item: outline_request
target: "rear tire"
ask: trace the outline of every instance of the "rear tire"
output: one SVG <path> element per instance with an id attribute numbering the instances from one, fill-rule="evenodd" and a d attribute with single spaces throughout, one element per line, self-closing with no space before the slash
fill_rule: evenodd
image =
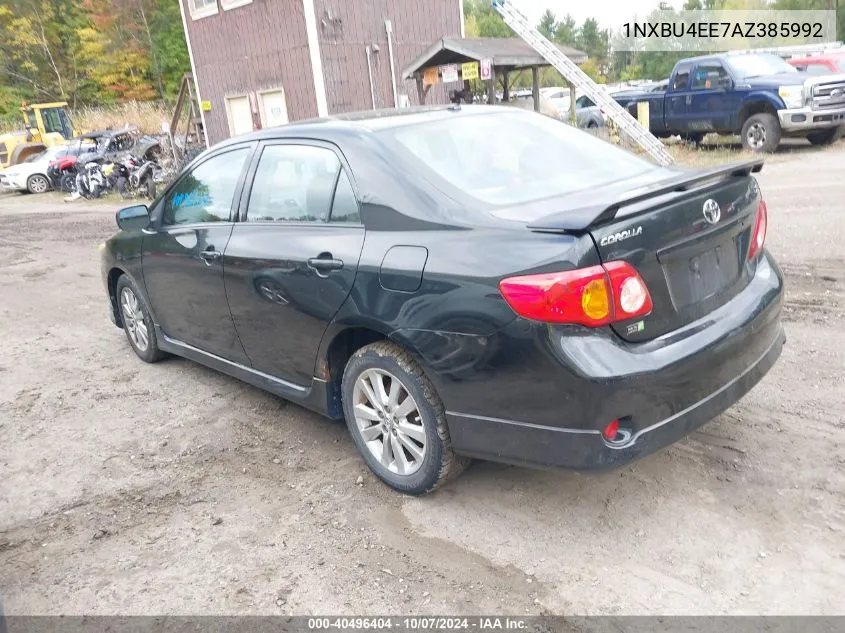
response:
<path id="1" fill-rule="evenodd" d="M 845 126 L 839 126 L 834 128 L 810 133 L 807 136 L 808 141 L 812 144 L 818 146 L 831 145 L 842 137 Z"/>
<path id="2" fill-rule="evenodd" d="M 158 348 L 154 325 L 146 301 L 134 282 L 128 275 L 124 274 L 117 281 L 115 294 L 124 332 L 133 350 L 140 359 L 148 363 L 155 363 L 167 356 Z"/>
<path id="3" fill-rule="evenodd" d="M 742 145 L 744 149 L 754 152 L 761 152 L 770 153 L 776 151 L 781 138 L 781 128 L 777 117 L 768 113 L 759 113 L 749 117 L 742 126 L 741 133 Z"/>
<path id="4" fill-rule="evenodd" d="M 443 405 L 433 386 L 414 359 L 405 351 L 393 343 L 382 341 L 365 346 L 353 354 L 346 366 L 342 381 L 342 402 L 347 425 L 358 450 L 372 472 L 389 486 L 400 492 L 413 495 L 427 494 L 462 472 L 471 461 L 453 453 Z"/>
<path id="5" fill-rule="evenodd" d="M 706 135 L 705 133 L 687 133 L 681 135 L 681 139 L 694 145 L 699 145 L 703 140 Z"/>

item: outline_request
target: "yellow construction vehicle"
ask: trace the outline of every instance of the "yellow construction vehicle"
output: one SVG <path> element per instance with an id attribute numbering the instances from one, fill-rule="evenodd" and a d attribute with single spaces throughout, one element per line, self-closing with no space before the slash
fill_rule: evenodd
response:
<path id="1" fill-rule="evenodd" d="M 20 109 L 23 117 L 24 129 L 16 132 L 0 135 L 0 169 L 22 162 L 28 157 L 43 150 L 47 147 L 63 143 L 73 138 L 76 134 L 66 109 L 68 104 L 64 102 L 33 104 L 27 104 L 23 102 Z"/>

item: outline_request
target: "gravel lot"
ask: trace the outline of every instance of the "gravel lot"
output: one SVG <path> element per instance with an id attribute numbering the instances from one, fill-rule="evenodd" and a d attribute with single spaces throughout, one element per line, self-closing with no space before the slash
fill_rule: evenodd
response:
<path id="1" fill-rule="evenodd" d="M 225 376 L 178 358 L 149 366 L 134 357 L 121 331 L 109 324 L 96 246 L 114 230 L 113 204 L 63 203 L 58 195 L 0 196 L 0 587 L 7 614 L 352 614 L 417 613 L 434 614 L 545 613 L 588 614 L 842 614 L 845 573 L 845 221 L 845 151 L 800 152 L 766 166 L 760 179 L 769 207 L 769 247 L 783 266 L 789 287 L 786 308 L 787 348 L 773 372 L 740 403 L 685 441 L 622 470 L 596 475 L 535 471 L 478 462 L 450 486 L 425 499 L 404 498 L 374 480 L 357 456 L 345 428 Z"/>

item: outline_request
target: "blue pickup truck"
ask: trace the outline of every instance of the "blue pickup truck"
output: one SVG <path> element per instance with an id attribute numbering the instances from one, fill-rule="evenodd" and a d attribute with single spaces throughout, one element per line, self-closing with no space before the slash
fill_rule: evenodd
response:
<path id="1" fill-rule="evenodd" d="M 845 130 L 845 74 L 816 76 L 800 72 L 776 55 L 756 53 L 714 55 L 684 59 L 676 64 L 664 91 L 627 92 L 614 95 L 614 99 L 636 116 L 637 102 L 648 101 L 650 130 L 656 135 L 663 137 L 677 135 L 697 143 L 708 133 L 740 134 L 744 149 L 760 152 L 774 152 L 782 137 L 806 137 L 812 144 L 821 145 L 835 142 Z"/>

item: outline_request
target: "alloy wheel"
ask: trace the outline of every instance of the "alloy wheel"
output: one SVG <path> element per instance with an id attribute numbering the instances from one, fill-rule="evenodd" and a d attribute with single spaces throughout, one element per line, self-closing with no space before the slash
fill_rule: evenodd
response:
<path id="1" fill-rule="evenodd" d="M 395 376 L 381 369 L 368 369 L 357 378 L 353 390 L 353 407 L 356 426 L 368 449 L 384 468 L 393 473 L 401 475 L 411 475 L 421 467 L 426 455 L 426 433 L 417 403 L 403 383 Z"/>
<path id="2" fill-rule="evenodd" d="M 765 127 L 758 123 L 754 123 L 748 128 L 747 135 L 748 145 L 752 148 L 756 149 L 762 147 L 766 141 L 766 131 Z"/>
<path id="3" fill-rule="evenodd" d="M 35 175 L 30 178 L 29 184 L 29 188 L 32 193 L 43 193 L 47 191 L 49 187 L 49 183 L 45 177 L 39 175 Z"/>
<path id="4" fill-rule="evenodd" d="M 121 296 L 121 311 L 124 327 L 134 345 L 142 352 L 146 351 L 149 344 L 149 334 L 139 300 L 133 291 L 128 287 L 122 289 Z"/>

